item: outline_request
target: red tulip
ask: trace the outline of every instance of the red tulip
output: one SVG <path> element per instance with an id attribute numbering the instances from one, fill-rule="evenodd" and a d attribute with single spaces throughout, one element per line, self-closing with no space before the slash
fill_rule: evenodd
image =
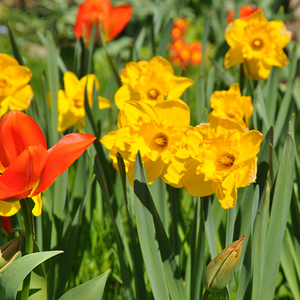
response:
<path id="1" fill-rule="evenodd" d="M 94 23 L 103 25 L 105 36 L 105 41 L 109 41 L 118 35 L 122 31 L 129 21 L 131 17 L 132 12 L 132 8 L 129 4 L 119 5 L 113 8 L 109 0 L 85 0 L 84 2 L 78 5 L 78 11 L 75 25 L 74 26 L 74 31 L 76 38 L 82 37 L 84 29 L 86 39 L 88 40 L 90 35 L 91 30 Z"/>
<path id="2" fill-rule="evenodd" d="M 32 197 L 35 203 L 32 213 L 36 216 L 41 214 L 41 207 L 42 205 L 40 193 L 49 188 L 58 175 L 64 172 L 86 149 L 96 138 L 89 134 L 73 133 L 66 135 L 52 147 L 47 150 L 47 144 L 43 133 L 35 121 L 24 113 L 14 110 L 5 115 L 0 122 L 0 171 L 2 174 L 0 177 L 0 215 L 10 216 L 16 213 L 20 208 L 19 200 L 28 197 Z"/>
<path id="3" fill-rule="evenodd" d="M 11 232 L 12 227 L 11 224 L 10 218 L 8 217 L 1 216 L 1 221 L 2 229 L 6 231 L 10 234 Z"/>

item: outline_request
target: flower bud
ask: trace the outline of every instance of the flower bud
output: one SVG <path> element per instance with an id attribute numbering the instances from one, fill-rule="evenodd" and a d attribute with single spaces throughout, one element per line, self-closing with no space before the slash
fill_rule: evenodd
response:
<path id="1" fill-rule="evenodd" d="M 24 235 L 20 232 L 18 233 L 20 233 L 19 237 L 13 239 L 8 242 L 0 247 L 0 273 L 1 273 L 14 261 L 19 257 L 22 256 L 22 251 L 24 247 Z"/>
<path id="2" fill-rule="evenodd" d="M 234 242 L 228 246 L 217 256 L 209 263 L 205 270 L 203 274 L 203 281 L 204 285 L 208 290 L 212 292 L 216 292 L 222 290 L 228 283 L 232 277 L 235 269 L 239 261 L 241 253 L 242 246 L 244 238 L 244 234 L 240 239 Z"/>

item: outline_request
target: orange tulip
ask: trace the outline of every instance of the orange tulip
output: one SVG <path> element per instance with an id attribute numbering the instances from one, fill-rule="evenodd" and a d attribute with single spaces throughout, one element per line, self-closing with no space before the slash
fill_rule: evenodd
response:
<path id="1" fill-rule="evenodd" d="M 109 41 L 118 35 L 122 31 L 129 21 L 131 17 L 132 13 L 132 8 L 129 4 L 119 5 L 113 8 L 109 0 L 85 0 L 84 2 L 78 5 L 78 11 L 75 25 L 74 26 L 74 31 L 75 35 L 78 39 L 83 36 L 83 32 L 85 32 L 85 36 L 88 41 L 93 24 L 96 23 L 97 25 L 102 24 L 104 29 L 105 37 L 105 41 Z"/>
<path id="2" fill-rule="evenodd" d="M 42 205 L 40 193 L 49 188 L 58 175 L 64 172 L 87 148 L 96 138 L 89 134 L 72 133 L 65 136 L 52 147 L 47 150 L 47 144 L 43 133 L 35 121 L 24 113 L 14 110 L 4 116 L 0 122 L 0 171 L 2 175 L 0 177 L 0 215 L 9 216 L 15 214 L 20 208 L 20 204 L 18 200 L 28 197 L 34 198 L 35 206 L 32 211 L 35 216 L 41 214 Z"/>
<path id="3" fill-rule="evenodd" d="M 256 7 L 254 8 L 249 5 L 243 5 L 239 11 L 239 18 L 246 21 L 249 21 L 251 15 L 259 9 L 259 7 Z M 227 22 L 228 24 L 233 21 L 234 17 L 234 12 L 232 9 L 227 15 Z"/>

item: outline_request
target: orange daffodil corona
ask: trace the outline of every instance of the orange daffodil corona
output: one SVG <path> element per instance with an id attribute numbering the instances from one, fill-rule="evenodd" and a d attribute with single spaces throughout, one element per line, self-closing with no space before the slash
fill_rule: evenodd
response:
<path id="1" fill-rule="evenodd" d="M 37 216 L 41 214 L 42 208 L 41 192 L 45 191 L 52 184 L 56 177 L 65 171 L 89 146 L 96 138 L 89 134 L 73 133 L 66 135 L 48 150 L 44 135 L 35 121 L 25 114 L 14 109 L 4 116 L 0 122 L 0 212 L 0 216 L 12 216 L 20 210 L 20 205 L 19 200 L 29 197 L 33 199 L 35 205 L 32 211 L 33 215 Z"/>
<path id="2" fill-rule="evenodd" d="M 120 73 L 120 77 L 122 82 L 122 86 L 117 91 L 115 95 L 115 102 L 118 108 L 122 110 L 125 103 L 129 101 L 142 101 L 152 105 L 157 102 L 161 102 L 167 99 L 173 100 L 179 98 L 187 88 L 193 84 L 193 82 L 190 78 L 174 76 L 174 71 L 170 63 L 165 59 L 159 56 L 154 56 L 149 62 L 145 61 L 133 62 L 127 63 L 125 68 Z"/>
<path id="3" fill-rule="evenodd" d="M 79 80 L 73 72 L 67 71 L 64 75 L 64 84 L 65 90 L 58 90 L 58 110 L 59 114 L 58 119 L 58 131 L 61 132 L 75 125 L 80 132 L 82 129 L 82 124 L 85 124 L 85 112 L 84 103 L 85 93 L 85 89 L 87 86 L 87 94 L 89 105 L 92 106 L 93 92 L 93 86 L 95 85 L 96 89 L 99 89 L 99 82 L 94 74 L 90 74 L 84 77 Z M 99 109 L 105 109 L 111 107 L 111 102 L 107 99 L 103 97 L 98 96 L 98 101 Z"/>
<path id="4" fill-rule="evenodd" d="M 104 34 L 105 41 L 110 41 L 120 33 L 125 27 L 129 21 L 131 17 L 132 13 L 132 8 L 129 4 L 120 5 L 113 7 L 109 0 L 85 0 L 84 2 L 78 5 L 78 11 L 76 21 L 74 27 L 74 32 L 77 39 L 81 38 L 85 34 L 86 40 L 89 40 L 90 33 L 92 28 L 93 24 L 101 25 L 103 26 Z"/>
<path id="5" fill-rule="evenodd" d="M 32 74 L 28 67 L 19 65 L 16 59 L 6 54 L 0 54 L 0 117 L 6 113 L 8 109 L 13 110 L 24 110 L 29 107 L 34 94 L 32 89 L 30 85 L 28 84 L 32 77 Z"/>
<path id="6" fill-rule="evenodd" d="M 228 24 L 225 33 L 225 38 L 230 48 L 225 56 L 224 64 L 227 69 L 238 64 L 243 64 L 244 71 L 247 76 L 250 75 L 254 80 L 265 79 L 269 76 L 272 66 L 275 66 L 283 68 L 288 64 L 288 58 L 282 49 L 290 42 L 292 33 L 286 29 L 285 24 L 281 21 L 268 21 L 265 17 L 263 11 L 260 9 L 251 14 L 249 21 L 238 19 Z"/>

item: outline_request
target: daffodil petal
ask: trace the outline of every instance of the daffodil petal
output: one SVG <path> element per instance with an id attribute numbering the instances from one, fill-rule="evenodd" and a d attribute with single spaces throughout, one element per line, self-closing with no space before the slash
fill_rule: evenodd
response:
<path id="1" fill-rule="evenodd" d="M 19 201 L 9 202 L 11 201 L 6 201 L 2 200 L 1 202 L 0 200 L 0 216 L 6 216 L 8 217 L 14 215 L 21 209 L 21 205 L 20 205 Z"/>

